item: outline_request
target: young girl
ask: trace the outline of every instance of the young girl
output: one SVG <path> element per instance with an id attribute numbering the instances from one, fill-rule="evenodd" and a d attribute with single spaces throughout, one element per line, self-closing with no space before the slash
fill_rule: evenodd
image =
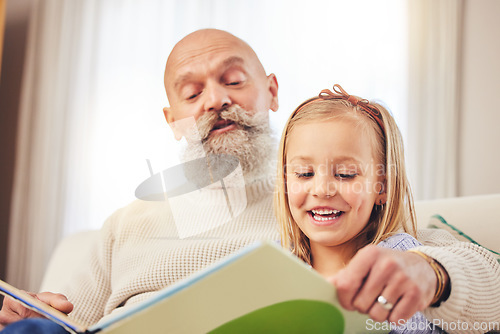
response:
<path id="1" fill-rule="evenodd" d="M 292 114 L 286 124 L 279 147 L 277 190 L 275 194 L 275 208 L 282 235 L 282 244 L 325 277 L 332 276 L 346 265 L 359 249 L 370 244 L 402 250 L 406 250 L 421 245 L 415 238 L 416 231 L 412 195 L 405 171 L 402 138 L 394 119 L 382 106 L 347 94 L 339 85 L 333 85 L 334 92 L 323 90 L 319 96 L 305 101 Z M 422 333 L 431 333 L 422 314 L 418 313 L 396 331 L 416 333 L 412 324 L 417 324 Z"/>

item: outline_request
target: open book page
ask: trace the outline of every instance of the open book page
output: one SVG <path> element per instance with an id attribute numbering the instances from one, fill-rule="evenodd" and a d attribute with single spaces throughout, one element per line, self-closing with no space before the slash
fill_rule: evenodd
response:
<path id="1" fill-rule="evenodd" d="M 94 325 L 85 328 L 74 322 L 67 316 L 26 293 L 0 281 L 0 291 L 7 296 L 11 296 L 33 310 L 62 325 L 72 333 L 131 334 L 144 333 L 152 334 L 169 333 L 212 333 L 216 334 L 272 332 L 276 334 L 301 333 L 373 333 L 378 331 L 367 331 L 367 316 L 344 310 L 338 303 L 334 286 L 301 261 L 274 243 L 260 242 L 247 247 L 215 264 L 175 284 L 160 291 L 150 299 L 126 308 Z"/>
<path id="2" fill-rule="evenodd" d="M 261 242 L 243 249 L 215 265 L 210 267 L 159 292 L 153 297 L 95 326 L 88 330 L 110 334 L 161 333 L 247 333 L 268 332 L 272 328 L 273 333 L 307 332 L 324 333 L 368 333 L 366 326 L 367 316 L 345 310 L 338 304 L 335 288 L 311 268 L 274 243 Z"/>
<path id="3" fill-rule="evenodd" d="M 0 280 L 0 293 L 8 297 L 12 297 L 13 298 L 28 308 L 63 326 L 66 330 L 72 333 L 81 333 L 85 332 L 86 328 L 80 324 L 71 319 L 65 314 L 23 291 L 12 286 L 5 282 Z"/>

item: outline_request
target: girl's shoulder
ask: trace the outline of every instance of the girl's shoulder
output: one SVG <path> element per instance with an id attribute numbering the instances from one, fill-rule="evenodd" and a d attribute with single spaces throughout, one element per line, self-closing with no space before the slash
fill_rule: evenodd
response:
<path id="1" fill-rule="evenodd" d="M 379 243 L 378 246 L 386 248 L 389 248 L 403 251 L 423 245 L 415 238 L 407 233 L 402 232 L 390 236 Z"/>

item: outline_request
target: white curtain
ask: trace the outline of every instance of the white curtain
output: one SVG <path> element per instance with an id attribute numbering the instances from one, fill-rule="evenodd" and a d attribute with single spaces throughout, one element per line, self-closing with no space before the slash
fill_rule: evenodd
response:
<path id="1" fill-rule="evenodd" d="M 408 130 L 408 158 L 412 184 L 416 199 L 430 199 L 456 196 L 458 177 L 458 122 L 460 114 L 459 98 L 460 90 L 460 60 L 463 22 L 463 0 L 409 0 L 410 43 L 409 62 L 410 66 L 409 77 L 409 97 L 408 118 L 410 126 Z"/>
<path id="2" fill-rule="evenodd" d="M 38 0 L 32 19 L 22 96 L 12 214 L 9 240 L 8 281 L 24 289 L 37 290 L 50 254 L 60 238 L 76 231 L 99 228 L 110 213 L 133 200 L 135 187 L 150 175 L 146 159 L 150 159 L 155 173 L 177 163 L 177 146 L 163 117 L 162 109 L 167 103 L 163 87 L 163 70 L 170 49 L 181 37 L 199 28 L 212 27 L 227 30 L 247 41 L 255 50 L 267 71 L 277 74 L 279 84 L 280 110 L 271 116 L 272 125 L 278 135 L 288 114 L 302 101 L 337 82 L 347 90 L 370 99 L 383 100 L 392 110 L 405 133 L 406 129 L 407 73 L 407 10 L 405 1 L 395 0 L 316 0 L 312 1 L 264 0 L 247 1 L 229 0 Z"/>
<path id="3" fill-rule="evenodd" d="M 91 78 L 93 55 L 89 52 L 92 47 L 92 35 L 94 31 L 83 26 L 81 22 L 92 23 L 94 19 L 94 1 L 40 1 L 36 3 L 30 22 L 30 28 L 23 82 L 23 90 L 21 100 L 11 221 L 9 229 L 9 239 L 7 269 L 7 280 L 20 287 L 32 290 L 38 288 L 47 260 L 63 232 L 66 205 L 68 176 L 72 173 L 72 168 L 86 166 L 75 166 L 71 159 L 76 154 L 81 155 L 83 162 L 89 152 L 74 152 L 79 141 L 84 141 L 89 131 L 89 123 L 84 115 L 91 109 L 88 98 L 92 91 Z M 71 136 L 76 130 L 82 137 Z"/>

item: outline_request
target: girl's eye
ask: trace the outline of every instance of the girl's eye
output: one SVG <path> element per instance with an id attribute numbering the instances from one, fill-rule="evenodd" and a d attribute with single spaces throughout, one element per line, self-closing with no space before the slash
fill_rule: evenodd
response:
<path id="1" fill-rule="evenodd" d="M 235 86 L 240 84 L 242 82 L 238 81 L 232 81 L 234 82 L 229 82 L 225 85 L 231 86 Z"/>
<path id="2" fill-rule="evenodd" d="M 336 176 L 336 177 L 342 180 L 347 180 L 352 179 L 358 175 L 357 173 L 350 174 L 338 173 L 334 175 Z"/>
<path id="3" fill-rule="evenodd" d="M 297 172 L 295 173 L 297 178 L 309 178 L 314 176 L 314 172 L 307 172 L 301 173 Z"/>

